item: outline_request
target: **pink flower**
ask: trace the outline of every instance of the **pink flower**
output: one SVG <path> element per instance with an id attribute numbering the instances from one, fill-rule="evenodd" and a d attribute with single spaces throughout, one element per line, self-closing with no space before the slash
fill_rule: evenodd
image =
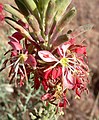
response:
<path id="1" fill-rule="evenodd" d="M 55 68 L 48 70 L 45 72 L 44 73 L 44 77 L 42 81 L 42 83 L 44 87 L 45 90 L 48 90 L 48 88 L 51 88 L 55 86 L 55 84 L 56 86 L 59 81 L 58 78 L 62 75 L 62 71 L 61 67 L 55 67 Z"/>
<path id="2" fill-rule="evenodd" d="M 39 57 L 44 61 L 48 63 L 49 63 L 47 69 L 46 66 L 44 71 L 45 73 L 44 79 L 45 78 L 43 81 L 43 85 L 46 90 L 49 89 L 50 89 L 50 87 L 49 85 L 51 81 L 55 81 L 51 83 L 55 84 L 53 86 L 53 87 L 57 86 L 60 82 L 60 84 L 62 91 L 61 96 L 63 92 L 68 89 L 69 90 L 75 90 L 76 94 L 80 96 L 81 92 L 87 89 L 86 86 L 87 81 L 88 83 L 88 67 L 86 61 L 85 62 L 86 56 L 86 47 L 82 45 L 76 45 L 75 43 L 75 39 L 70 39 L 69 41 L 65 43 L 58 47 L 57 52 L 53 54 L 51 52 L 44 50 L 38 52 Z M 56 72 L 55 69 L 59 68 L 62 70 L 60 75 L 59 76 L 55 75 L 59 72 L 58 71 Z M 54 91 L 56 94 L 55 90 L 54 88 Z M 55 72 L 53 72 L 54 70 Z"/>
<path id="3" fill-rule="evenodd" d="M 11 53 L 10 59 L 9 57 L 6 61 L 8 62 L 5 62 L 5 68 L 6 66 L 6 65 L 9 61 L 10 62 L 9 66 L 7 66 L 8 67 L 11 67 L 9 75 L 9 78 L 12 74 L 12 77 L 10 81 L 10 83 L 12 82 L 13 78 L 18 79 L 20 76 L 20 80 L 17 80 L 16 85 L 18 81 L 20 81 L 19 83 L 21 87 L 24 83 L 24 79 L 27 80 L 28 80 L 28 75 L 29 75 L 31 71 L 32 69 L 32 71 L 36 69 L 37 61 L 36 63 L 35 57 L 31 54 L 27 52 L 29 52 L 28 49 L 28 43 L 27 46 L 27 50 L 26 48 L 22 48 L 24 47 L 20 44 L 20 40 L 22 39 L 22 36 L 17 32 L 15 33 L 10 37 L 9 36 L 10 41 L 8 42 L 10 46 L 11 44 L 12 49 L 6 53 L 12 52 Z M 17 36 L 18 35 L 20 36 Z"/>

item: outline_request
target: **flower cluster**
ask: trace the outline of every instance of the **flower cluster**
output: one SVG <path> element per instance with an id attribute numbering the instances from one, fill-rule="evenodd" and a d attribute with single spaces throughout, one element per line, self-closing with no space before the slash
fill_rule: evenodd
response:
<path id="1" fill-rule="evenodd" d="M 42 98 L 42 99 L 47 100 L 53 101 L 58 100 L 59 102 L 58 101 L 59 106 L 63 106 L 62 107 L 66 106 L 67 101 L 66 96 L 66 92 L 67 90 L 71 90 L 75 91 L 76 95 L 80 97 L 82 92 L 85 90 L 87 90 L 86 86 L 88 82 L 88 77 L 89 73 L 88 66 L 86 62 L 87 62 L 86 50 L 86 46 L 75 44 L 76 40 L 77 39 L 71 39 L 66 42 L 57 48 L 57 51 L 54 53 L 48 52 L 50 51 L 43 50 L 38 52 L 38 54 L 43 61 L 47 62 L 47 65 L 45 66 L 44 73 L 44 78 L 42 82 L 42 83 L 44 87 L 46 91 L 47 89 L 47 94 L 45 94 Z M 63 103 L 60 102 L 62 102 L 63 100 Z M 61 100 L 62 98 L 62 101 Z"/>
<path id="2" fill-rule="evenodd" d="M 67 3 L 63 0 L 61 4 L 60 4 L 59 0 L 54 1 L 50 0 L 42 0 L 34 2 L 33 0 L 31 1 L 23 0 L 23 3 L 18 0 L 15 0 L 16 3 L 19 9 L 18 11 L 16 8 L 9 5 L 5 5 L 5 10 L 6 10 L 12 14 L 16 19 L 11 18 L 7 17 L 5 18 L 7 23 L 11 25 L 16 31 L 12 36 L 9 36 L 9 41 L 8 43 L 11 47 L 11 49 L 6 52 L 5 55 L 9 53 L 10 53 L 10 57 L 6 59 L 0 71 L 7 67 L 10 67 L 9 78 L 10 76 L 10 83 L 15 83 L 15 87 L 16 86 L 20 85 L 20 87 L 24 85 L 26 81 L 30 80 L 31 73 L 33 76 L 34 85 L 35 89 L 37 89 L 41 86 L 43 86 L 44 91 L 46 92 L 41 98 L 41 99 L 51 103 L 59 107 L 65 107 L 69 103 L 67 99 L 67 91 L 74 91 L 75 95 L 76 96 L 81 97 L 81 93 L 84 91 L 87 91 L 87 87 L 89 71 L 88 66 L 87 58 L 86 47 L 83 43 L 84 42 L 77 43 L 77 36 L 81 35 L 83 33 L 93 27 L 91 26 L 93 25 L 87 25 L 79 27 L 78 30 L 76 29 L 73 31 L 69 31 L 64 34 L 62 32 L 65 28 L 66 24 L 68 24 L 72 19 L 75 15 L 77 9 L 73 8 L 67 13 L 65 11 L 71 1 L 67 0 Z M 2 11 L 2 6 L 0 6 L 0 11 Z"/>

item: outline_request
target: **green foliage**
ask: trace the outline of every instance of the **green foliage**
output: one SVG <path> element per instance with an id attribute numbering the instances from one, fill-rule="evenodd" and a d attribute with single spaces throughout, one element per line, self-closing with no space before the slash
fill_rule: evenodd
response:
<path id="1" fill-rule="evenodd" d="M 4 7 L 6 11 L 7 11 L 18 18 L 19 19 L 21 19 L 26 22 L 26 20 L 23 14 L 21 12 L 20 14 L 20 10 L 19 12 L 15 7 L 10 6 L 9 4 L 5 4 Z"/>

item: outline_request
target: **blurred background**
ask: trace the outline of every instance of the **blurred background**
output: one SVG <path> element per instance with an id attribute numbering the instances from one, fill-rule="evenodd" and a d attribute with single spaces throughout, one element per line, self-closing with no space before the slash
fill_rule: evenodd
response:
<path id="1" fill-rule="evenodd" d="M 85 32 L 84 36 L 86 39 L 86 41 L 85 41 L 88 47 L 87 51 L 88 55 L 89 64 L 90 68 L 90 75 L 89 80 L 90 78 L 89 91 L 89 95 L 83 94 L 81 99 L 79 100 L 74 100 L 74 98 L 71 100 L 70 105 L 65 111 L 65 115 L 59 119 L 62 120 L 99 120 L 99 0 L 73 0 L 72 5 L 77 7 L 78 12 L 75 18 L 71 24 L 67 27 L 75 28 L 81 25 L 88 24 L 86 23 L 90 23 L 94 24 L 94 28 L 86 33 Z M 10 35 L 11 31 L 11 29 L 6 23 L 2 23 L 1 25 L 0 23 L 0 68 L 1 66 L 1 65 L 4 60 L 4 58 L 3 53 L 7 50 L 8 46 L 7 43 L 8 39 L 7 36 Z M 5 72 L 0 73 L 0 84 L 6 80 L 8 80 L 7 75 L 7 71 L 3 71 Z M 14 4 L 13 0 L 0 0 L 0 3 L 7 3 Z M 0 99 L 0 104 L 2 102 Z M 1 107 L 3 106 L 1 104 L 0 106 Z M 0 107 L 0 111 L 1 109 Z"/>

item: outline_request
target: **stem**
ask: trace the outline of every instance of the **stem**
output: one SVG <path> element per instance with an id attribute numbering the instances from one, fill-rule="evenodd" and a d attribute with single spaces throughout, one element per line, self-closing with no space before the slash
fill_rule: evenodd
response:
<path id="1" fill-rule="evenodd" d="M 34 88 L 32 88 L 31 87 L 30 92 L 26 98 L 26 100 L 24 108 L 24 112 L 26 112 L 26 108 L 29 101 L 32 95 L 32 93 L 34 90 Z"/>

